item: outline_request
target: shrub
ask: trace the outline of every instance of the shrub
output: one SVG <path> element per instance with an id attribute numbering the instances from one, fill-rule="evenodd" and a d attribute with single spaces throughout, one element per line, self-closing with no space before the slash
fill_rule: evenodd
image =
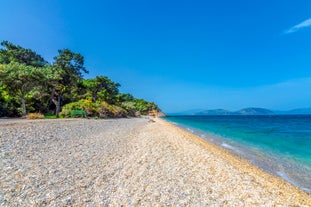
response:
<path id="1" fill-rule="evenodd" d="M 65 105 L 65 107 L 64 105 L 60 114 L 60 117 L 66 117 L 66 118 L 70 117 L 72 109 L 73 110 L 82 110 L 86 111 L 88 117 L 89 116 L 96 116 L 96 108 L 95 104 L 90 101 L 91 100 L 82 99 L 77 102 L 73 102 Z"/>
<path id="2" fill-rule="evenodd" d="M 59 115 L 61 118 L 69 118 L 70 116 L 70 114 L 71 110 L 69 109 L 67 109 L 63 107 L 63 108 Z"/>
<path id="3" fill-rule="evenodd" d="M 121 107 L 127 111 L 128 116 L 132 116 L 133 117 L 138 116 L 136 115 L 137 113 L 135 105 L 135 102 L 130 101 L 128 102 L 123 102 L 121 105 Z"/>
<path id="4" fill-rule="evenodd" d="M 74 110 L 81 110 L 85 111 L 88 117 L 111 118 L 121 118 L 129 116 L 138 117 L 142 115 L 148 115 L 152 111 L 154 115 L 154 112 L 158 111 L 158 107 L 153 103 L 147 102 L 141 99 L 120 103 L 117 105 L 110 104 L 104 101 L 92 102 L 91 100 L 84 99 L 74 102 L 64 105 L 61 112 L 59 117 L 71 117 L 71 112 Z"/>
<path id="5" fill-rule="evenodd" d="M 60 114 L 61 117 L 70 117 L 72 109 L 73 110 L 82 110 L 86 111 L 87 115 L 88 116 L 92 117 L 107 118 L 118 118 L 127 117 L 128 113 L 125 109 L 119 106 L 113 105 L 111 105 L 106 102 L 100 102 L 94 103 L 88 100 L 84 99 L 77 102 L 70 103 L 63 106 L 62 111 Z"/>
<path id="6" fill-rule="evenodd" d="M 110 105 L 110 110 L 112 114 L 112 117 L 118 118 L 122 118 L 127 117 L 127 111 L 124 109 L 118 106 L 112 105 Z"/>
<path id="7" fill-rule="evenodd" d="M 29 119 L 44 119 L 44 115 L 40 113 L 30 113 L 26 115 L 26 118 Z"/>
<path id="8" fill-rule="evenodd" d="M 47 119 L 53 119 L 57 117 L 53 114 L 47 113 L 49 114 L 44 114 L 44 117 Z"/>
<path id="9" fill-rule="evenodd" d="M 98 105 L 97 110 L 98 116 L 101 118 L 118 118 L 127 117 L 127 111 L 121 107 L 115 105 L 111 105 L 106 102 L 102 102 Z"/>
<path id="10" fill-rule="evenodd" d="M 135 112 L 135 115 L 133 116 L 137 117 L 141 117 L 141 113 L 139 111 Z"/>

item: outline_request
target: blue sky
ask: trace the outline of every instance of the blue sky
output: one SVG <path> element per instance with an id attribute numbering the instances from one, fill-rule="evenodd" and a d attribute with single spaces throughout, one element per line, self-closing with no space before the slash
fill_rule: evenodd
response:
<path id="1" fill-rule="evenodd" d="M 8 40 L 27 48 L 32 48 L 51 62 L 59 49 L 68 48 L 84 55 L 86 66 L 90 72 L 85 78 L 91 78 L 97 75 L 105 75 L 122 85 L 120 90 L 157 103 L 166 112 L 175 112 L 198 108 L 205 109 L 223 108 L 234 110 L 250 106 L 278 109 L 288 109 L 302 107 L 311 107 L 311 1 L 307 0 L 257 0 L 251 1 L 247 0 L 171 1 L 154 0 L 146 1 L 123 1 L 119 0 L 109 1 L 48 0 L 44 1 L 34 0 L 12 0 L 1 2 L 0 23 L 0 40 Z"/>

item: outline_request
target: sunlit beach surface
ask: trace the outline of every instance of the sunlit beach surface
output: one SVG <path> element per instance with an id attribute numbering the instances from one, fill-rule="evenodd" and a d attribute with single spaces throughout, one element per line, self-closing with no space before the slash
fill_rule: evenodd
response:
<path id="1" fill-rule="evenodd" d="M 61 206 L 172 206 L 311 206 L 311 195 L 301 190 L 297 187 L 273 175 L 264 172 L 255 166 L 231 154 L 225 150 L 161 119 L 139 118 L 126 119 L 94 120 L 79 119 L 31 121 L 27 120 L 0 121 L 1 152 L 0 185 L 0 206 L 44 206 L 48 205 Z"/>

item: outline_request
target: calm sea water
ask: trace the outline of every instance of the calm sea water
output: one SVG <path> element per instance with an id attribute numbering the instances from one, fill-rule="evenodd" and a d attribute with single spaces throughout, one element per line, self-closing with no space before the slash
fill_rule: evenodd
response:
<path id="1" fill-rule="evenodd" d="M 311 193 L 311 115 L 281 115 L 279 116 L 189 116 L 167 117 L 165 119 L 196 134 L 209 141 L 221 146 L 238 155 L 248 160 L 262 169 L 271 173 L 279 176 L 306 191 Z"/>

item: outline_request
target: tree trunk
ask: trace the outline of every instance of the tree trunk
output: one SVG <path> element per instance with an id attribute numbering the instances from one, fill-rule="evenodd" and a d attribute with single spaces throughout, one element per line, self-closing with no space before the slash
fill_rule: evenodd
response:
<path id="1" fill-rule="evenodd" d="M 55 113 L 57 118 L 59 118 L 59 114 L 61 109 L 61 94 L 59 94 L 58 98 L 57 96 L 58 101 L 57 99 L 56 109 L 56 113 Z"/>
<path id="2" fill-rule="evenodd" d="M 95 103 L 97 100 L 97 95 L 95 95 L 92 97 L 92 101 Z"/>
<path id="3" fill-rule="evenodd" d="M 59 116 L 61 105 L 61 94 L 62 96 L 61 92 L 59 93 L 57 97 L 55 97 L 55 90 L 57 89 L 53 88 L 52 92 L 51 97 L 52 102 L 54 103 L 56 108 L 55 111 L 56 118 L 59 118 Z"/>
<path id="4" fill-rule="evenodd" d="M 21 98 L 22 112 L 22 116 L 25 117 L 27 112 L 26 111 L 26 107 L 24 95 L 22 95 Z"/>

